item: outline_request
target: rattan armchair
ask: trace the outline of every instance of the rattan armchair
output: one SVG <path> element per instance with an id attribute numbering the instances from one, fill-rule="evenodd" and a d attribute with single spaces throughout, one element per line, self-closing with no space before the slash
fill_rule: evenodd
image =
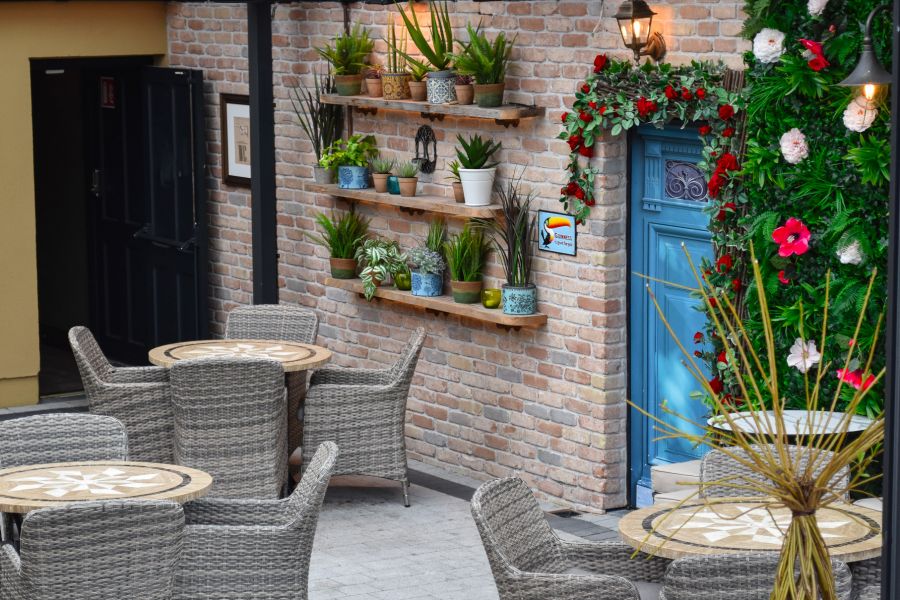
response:
<path id="1" fill-rule="evenodd" d="M 413 333 L 399 360 L 392 367 L 383 370 L 326 368 L 314 372 L 306 399 L 303 422 L 303 455 L 307 456 L 324 441 L 335 441 L 342 450 L 335 471 L 335 475 L 368 475 L 401 482 L 405 506 L 409 506 L 408 491 L 408 472 L 404 430 L 407 399 L 412 379 L 426 334 L 424 328 L 418 328 Z"/>
<path id="2" fill-rule="evenodd" d="M 185 505 L 187 521 L 183 559 L 177 572 L 174 597 L 178 600 L 306 600 L 308 596 L 308 577 L 310 560 L 318 518 L 325 493 L 338 456 L 338 448 L 334 443 L 326 442 L 316 452 L 297 487 L 288 498 L 276 501 L 230 500 L 207 498 Z"/>
<path id="3" fill-rule="evenodd" d="M 175 568 L 181 554 L 184 519 L 182 508 L 176 503 L 165 501 L 106 501 L 79 503 L 61 507 L 35 510 L 24 518 L 19 554 L 10 543 L 0 546 L 0 600 L 85 600 L 139 598 L 143 600 L 167 600 L 171 599 Z"/>
<path id="4" fill-rule="evenodd" d="M 128 434 L 130 458 L 137 461 L 164 463 L 173 463 L 173 420 L 171 398 L 167 369 L 160 367 L 133 367 L 123 368 L 113 367 L 105 357 L 91 332 L 85 327 L 77 326 L 69 330 L 69 341 L 75 357 L 89 403 L 90 413 L 114 417 L 123 423 Z"/>
<path id="5" fill-rule="evenodd" d="M 284 375 L 280 362 L 266 359 L 205 358 L 179 361 L 172 366 L 170 375 L 173 397 L 175 429 L 175 459 L 178 464 L 204 470 L 213 476 L 212 495 L 229 498 L 278 499 L 287 477 L 287 465 Z"/>
<path id="6" fill-rule="evenodd" d="M 655 598 L 669 561 L 646 557 L 632 560 L 632 547 L 616 542 L 566 542 L 558 538 L 547 522 L 533 494 L 524 481 L 518 478 L 507 478 L 488 482 L 479 487 L 471 501 L 472 514 L 482 539 L 501 600 L 640 600 L 644 598 Z"/>

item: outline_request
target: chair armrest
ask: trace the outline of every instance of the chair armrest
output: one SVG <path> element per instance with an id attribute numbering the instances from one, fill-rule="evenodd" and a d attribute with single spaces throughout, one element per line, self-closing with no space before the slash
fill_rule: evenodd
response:
<path id="1" fill-rule="evenodd" d="M 396 386 L 372 385 L 329 385 L 319 385 L 310 387 L 305 398 L 305 412 L 320 403 L 326 406 L 333 406 L 338 403 L 345 403 L 357 401 L 368 406 L 375 406 L 381 401 L 390 401 L 397 392 Z"/>
<path id="2" fill-rule="evenodd" d="M 187 525 L 208 526 L 248 526 L 281 528 L 290 524 L 291 516 L 287 511 L 286 500 L 261 500 L 243 499 L 206 498 L 187 503 L 183 506 Z"/>
<path id="3" fill-rule="evenodd" d="M 2 598 L 6 599 L 15 600 L 25 597 L 24 592 L 24 583 L 22 579 L 20 557 L 11 544 L 0 545 L 0 590 L 3 594 Z"/>
<path id="4" fill-rule="evenodd" d="M 639 592 L 633 583 L 622 577 L 606 575 L 573 575 L 521 572 L 509 578 L 509 587 L 515 588 L 517 592 L 515 597 L 522 600 L 641 600 Z"/>
<path id="5" fill-rule="evenodd" d="M 643 553 L 638 554 L 632 558 L 635 552 L 632 547 L 620 542 L 574 542 L 560 541 L 560 546 L 564 554 L 567 563 L 585 569 L 593 570 L 600 573 L 644 581 L 659 583 L 663 581 L 667 568 L 671 561 L 658 557 L 653 557 Z"/>
<path id="6" fill-rule="evenodd" d="M 169 370 L 163 367 L 149 366 L 147 367 L 133 367 L 113 368 L 108 377 L 108 383 L 118 384 L 139 383 L 160 383 L 169 381 Z"/>
<path id="7" fill-rule="evenodd" d="M 371 369 L 355 369 L 324 368 L 315 371 L 311 378 L 310 387 L 318 385 L 385 385 L 390 383 L 390 375 L 388 370 Z"/>

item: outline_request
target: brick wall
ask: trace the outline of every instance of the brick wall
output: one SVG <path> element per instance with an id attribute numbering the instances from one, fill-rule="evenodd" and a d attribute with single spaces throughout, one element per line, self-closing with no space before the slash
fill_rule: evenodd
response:
<path id="1" fill-rule="evenodd" d="M 309 83 L 312 70 L 323 68 L 313 48 L 326 42 L 342 28 L 342 8 L 334 3 L 277 6 L 273 33 L 277 140 L 279 279 L 281 301 L 314 308 L 321 317 L 320 341 L 335 351 L 337 365 L 373 367 L 391 363 L 413 328 L 424 325 L 430 334 L 414 380 L 407 417 L 408 448 L 415 458 L 454 467 L 484 478 L 520 474 L 547 498 L 593 511 L 624 506 L 626 474 L 626 146 L 623 139 L 611 139 L 596 152 L 598 201 L 589 221 L 580 229 L 577 258 L 541 253 L 534 259 L 541 311 L 550 316 L 546 328 L 509 332 L 453 316 L 435 316 L 390 303 L 366 303 L 351 293 L 323 286 L 328 267 L 327 253 L 304 238 L 317 211 L 332 208 L 332 199 L 304 192 L 314 158 L 288 101 L 289 85 Z M 503 141 L 499 178 L 521 173 L 524 187 L 537 193 L 539 207 L 556 210 L 568 147 L 557 139 L 559 117 L 598 51 L 625 57 L 612 15 L 618 5 L 588 0 L 526 2 L 456 2 L 449 5 L 459 34 L 467 21 L 519 35 L 507 81 L 507 100 L 546 107 L 546 117 L 524 122 L 516 129 L 450 117 L 433 125 L 439 143 L 437 172 L 422 177 L 424 192 L 451 195 L 445 179 L 456 133 L 478 130 Z M 205 70 L 209 147 L 212 330 L 221 332 L 227 310 L 251 301 L 250 199 L 248 191 L 222 184 L 218 124 L 218 93 L 247 93 L 245 12 L 242 6 L 172 2 L 169 7 L 170 65 Z M 736 37 L 741 27 L 740 1 L 667 1 L 656 20 L 667 40 L 670 62 L 720 58 L 736 68 L 747 45 Z M 355 132 L 374 132 L 383 154 L 407 158 L 413 153 L 416 129 L 426 121 L 380 110 L 376 116 L 353 115 Z M 362 207 L 376 232 L 411 248 L 422 241 L 430 216 L 411 217 L 388 208 Z M 353 4 L 350 20 L 370 26 L 373 37 L 382 38 L 391 7 Z M 489 268 L 487 283 L 498 287 L 500 271 L 496 263 Z"/>

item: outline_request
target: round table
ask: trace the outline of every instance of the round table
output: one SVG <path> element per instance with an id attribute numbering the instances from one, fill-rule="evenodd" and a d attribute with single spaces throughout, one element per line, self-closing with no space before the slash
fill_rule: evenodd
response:
<path id="1" fill-rule="evenodd" d="M 836 412 L 800 410 L 786 410 L 781 412 L 786 436 L 809 435 L 811 431 L 815 436 L 836 434 L 845 421 L 846 413 Z M 732 419 L 743 433 L 773 435 L 773 431 L 760 432 L 751 412 L 747 411 L 732 413 Z M 853 415 L 850 419 L 850 423 L 847 434 L 856 434 L 866 429 L 873 421 L 867 417 L 859 415 Z M 720 416 L 708 418 L 707 424 L 711 427 L 724 431 L 731 431 L 731 425 Z M 775 416 L 773 411 L 766 411 L 768 422 L 762 412 L 758 416 L 759 424 L 767 429 L 774 429 Z"/>
<path id="2" fill-rule="evenodd" d="M 691 501 L 675 509 L 676 503 L 661 503 L 631 512 L 619 521 L 619 532 L 623 541 L 642 552 L 670 559 L 677 559 L 685 556 L 770 551 L 780 551 L 784 533 L 791 520 L 790 511 L 784 508 L 767 508 L 757 499 L 710 499 L 709 502 Z M 880 556 L 882 543 L 881 528 L 881 513 L 852 504 L 833 504 L 817 513 L 819 527 L 833 558 L 848 562 L 860 561 Z"/>
<path id="3" fill-rule="evenodd" d="M 196 499 L 206 494 L 212 484 L 212 477 L 203 471 L 176 465 L 122 461 L 91 461 L 42 464 L 13 467 L 0 470 L 0 512 L 24 514 L 36 509 L 64 505 L 82 501 L 139 499 L 144 500 L 170 500 L 181 503 Z"/>

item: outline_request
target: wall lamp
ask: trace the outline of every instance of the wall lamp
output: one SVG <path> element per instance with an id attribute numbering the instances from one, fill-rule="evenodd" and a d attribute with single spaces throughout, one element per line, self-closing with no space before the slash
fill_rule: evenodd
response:
<path id="1" fill-rule="evenodd" d="M 661 60 L 666 52 L 666 46 L 663 36 L 658 32 L 652 32 L 652 20 L 655 13 L 644 0 L 625 0 L 620 6 L 615 16 L 625 45 L 633 51 L 635 60 L 639 62 L 641 56 L 648 56 L 657 61 Z"/>
<path id="2" fill-rule="evenodd" d="M 872 37 L 872 27 L 874 18 L 880 12 L 891 9 L 891 4 L 884 4 L 873 9 L 867 18 L 861 54 L 858 63 L 851 73 L 837 85 L 849 87 L 861 87 L 866 100 L 872 100 L 877 92 L 877 86 L 890 84 L 892 76 L 880 63 L 875 53 Z"/>

